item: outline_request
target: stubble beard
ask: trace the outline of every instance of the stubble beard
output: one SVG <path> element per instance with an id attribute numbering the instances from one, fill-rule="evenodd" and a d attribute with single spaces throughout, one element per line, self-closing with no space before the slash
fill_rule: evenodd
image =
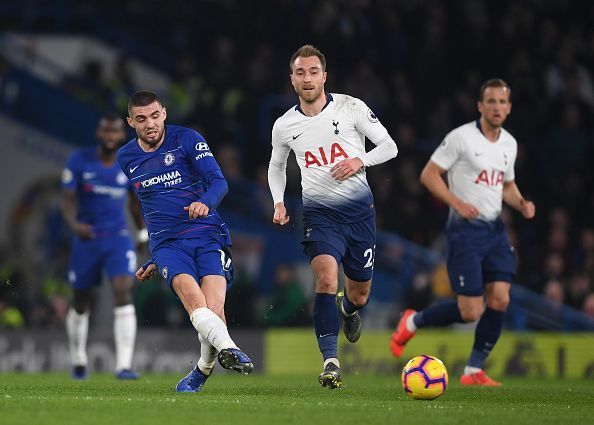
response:
<path id="1" fill-rule="evenodd" d="M 164 127 L 162 130 L 158 131 L 158 136 L 157 138 L 153 140 L 149 140 L 137 133 L 138 138 L 144 143 L 149 146 L 151 147 L 155 147 L 163 138 L 164 131 Z"/>

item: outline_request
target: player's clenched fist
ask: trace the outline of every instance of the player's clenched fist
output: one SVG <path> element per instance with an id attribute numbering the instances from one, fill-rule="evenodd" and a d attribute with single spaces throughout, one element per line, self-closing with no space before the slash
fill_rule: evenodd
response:
<path id="1" fill-rule="evenodd" d="M 184 210 L 188 211 L 189 217 L 190 219 L 203 218 L 207 216 L 209 212 L 209 207 L 206 205 L 200 202 L 195 201 L 197 202 L 192 202 L 190 206 L 186 207 L 184 207 Z"/>
<path id="2" fill-rule="evenodd" d="M 359 171 L 363 165 L 363 162 L 358 158 L 349 158 L 339 162 L 330 170 L 333 178 L 337 180 L 345 180 Z"/>
<path id="3" fill-rule="evenodd" d="M 290 218 L 287 214 L 286 209 L 284 205 L 284 203 L 280 202 L 275 205 L 275 207 L 273 219 L 273 223 L 278 224 L 282 226 L 289 222 Z"/>
<path id="4" fill-rule="evenodd" d="M 530 201 L 522 200 L 520 210 L 525 219 L 532 219 L 535 215 L 535 207 L 534 203 Z"/>
<path id="5" fill-rule="evenodd" d="M 137 279 L 142 282 L 152 277 L 157 268 L 157 266 L 153 263 L 152 263 L 147 266 L 143 266 L 139 268 L 135 274 Z"/>

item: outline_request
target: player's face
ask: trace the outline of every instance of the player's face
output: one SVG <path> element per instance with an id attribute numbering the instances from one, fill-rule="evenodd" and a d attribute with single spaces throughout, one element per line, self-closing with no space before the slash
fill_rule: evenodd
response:
<path id="1" fill-rule="evenodd" d="M 478 109 L 482 116 L 489 125 L 494 128 L 502 126 L 511 111 L 511 103 L 509 99 L 510 91 L 503 87 L 487 87 L 484 92 L 483 96 L 483 100 L 478 102 Z"/>
<path id="2" fill-rule="evenodd" d="M 96 132 L 96 136 L 99 142 L 104 149 L 109 152 L 114 151 L 119 148 L 125 139 L 124 123 L 119 118 L 115 120 L 101 119 Z"/>
<path id="3" fill-rule="evenodd" d="M 129 125 L 134 128 L 139 139 L 143 142 L 152 147 L 158 144 L 162 141 L 165 130 L 166 109 L 158 102 L 156 101 L 146 106 L 131 107 L 130 115 L 127 119 Z"/>
<path id="4" fill-rule="evenodd" d="M 290 76 L 292 84 L 296 92 L 303 101 L 308 103 L 312 103 L 316 101 L 324 91 L 324 86 L 327 74 L 323 70 L 320 60 L 317 56 L 304 57 L 298 56 L 293 64 L 292 71 Z"/>

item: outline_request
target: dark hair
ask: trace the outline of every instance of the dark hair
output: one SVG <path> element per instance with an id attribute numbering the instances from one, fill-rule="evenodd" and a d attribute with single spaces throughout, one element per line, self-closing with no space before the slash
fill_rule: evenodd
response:
<path id="1" fill-rule="evenodd" d="M 493 78 L 488 80 L 482 84 L 479 90 L 479 95 L 478 100 L 482 102 L 483 100 L 485 90 L 490 87 L 496 87 L 508 89 L 507 90 L 509 94 L 509 99 L 511 102 L 511 89 L 507 83 L 502 79 L 497 78 Z"/>
<path id="2" fill-rule="evenodd" d="M 291 57 L 289 66 L 292 73 L 293 69 L 293 65 L 295 61 L 298 57 L 306 57 L 317 56 L 320 61 L 322 66 L 322 70 L 325 71 L 326 69 L 326 60 L 324 54 L 319 50 L 312 45 L 308 44 L 301 46 Z"/>
<path id="3" fill-rule="evenodd" d="M 135 93 L 131 96 L 128 105 L 128 113 L 129 117 L 132 107 L 146 106 L 151 104 L 157 102 L 161 105 L 163 104 L 154 92 L 143 90 Z"/>

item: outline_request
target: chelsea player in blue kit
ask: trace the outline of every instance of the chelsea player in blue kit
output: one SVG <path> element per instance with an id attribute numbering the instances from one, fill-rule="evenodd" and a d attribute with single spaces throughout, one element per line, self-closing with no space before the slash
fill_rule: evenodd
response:
<path id="1" fill-rule="evenodd" d="M 69 271 L 69 281 L 73 289 L 73 305 L 65 318 L 74 379 L 85 379 L 87 375 L 87 364 L 86 345 L 92 288 L 101 282 L 104 269 L 112 283 L 115 304 L 114 313 L 114 330 L 116 354 L 116 374 L 119 379 L 136 379 L 137 375 L 131 368 L 137 326 L 135 309 L 132 302 L 133 276 L 136 269 L 136 257 L 135 248 L 128 229 L 124 212 L 130 189 L 129 181 L 115 162 L 116 151 L 126 139 L 123 120 L 115 115 L 106 114 L 100 119 L 96 133 L 98 146 L 79 149 L 72 153 L 63 172 L 62 179 L 63 192 L 62 201 L 63 214 L 74 235 Z M 132 215 L 139 229 L 144 226 L 137 202 L 133 193 L 130 202 Z M 138 235 L 146 235 L 146 229 L 142 230 Z"/>
<path id="2" fill-rule="evenodd" d="M 157 269 L 181 301 L 198 333 L 201 344 L 201 356 L 195 367 L 176 386 L 178 392 L 199 392 L 212 372 L 218 352 L 218 360 L 222 367 L 248 375 L 254 368 L 249 357 L 239 349 L 230 336 L 225 323 L 224 307 L 226 291 L 234 276 L 230 251 L 231 240 L 227 227 L 215 209 L 228 191 L 226 181 L 206 141 L 199 133 L 187 128 L 171 125 L 165 126 L 166 110 L 156 95 L 148 91 L 140 91 L 131 96 L 128 108 L 128 124 L 135 129 L 137 137 L 120 149 L 117 156 L 120 166 L 131 182 L 137 194 L 149 233 L 149 244 L 153 259 L 141 267 L 135 275 L 142 281 L 148 279 Z"/>

